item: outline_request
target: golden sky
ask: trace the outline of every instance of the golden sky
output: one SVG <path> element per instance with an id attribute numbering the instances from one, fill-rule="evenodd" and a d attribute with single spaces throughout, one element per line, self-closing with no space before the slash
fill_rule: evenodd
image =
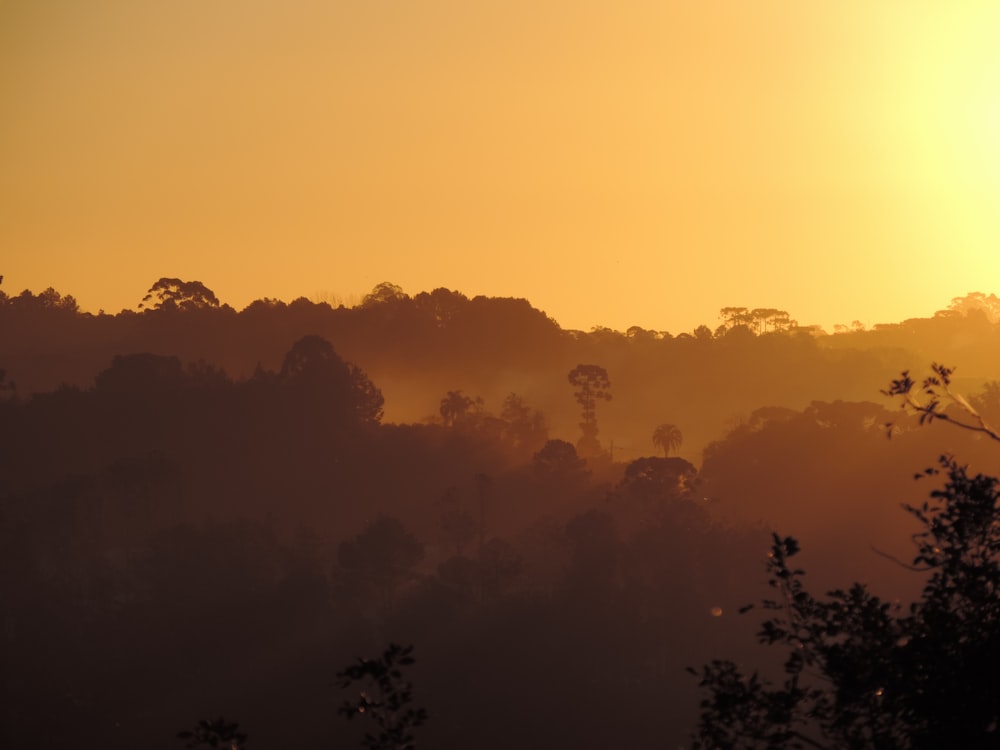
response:
<path id="1" fill-rule="evenodd" d="M 932 313 L 966 291 L 1000 292 L 1000 3 L 982 0 L 615 0 L 0 0 L 0 269 L 7 294 L 53 286 L 93 311 L 133 307 L 161 275 L 202 281 L 237 309 L 260 297 L 356 300 L 380 281 L 393 281 L 412 293 L 444 286 L 470 294 L 525 297 L 569 328 L 642 326 L 677 333 L 703 322 L 715 326 L 721 306 L 783 307 L 802 323 L 891 322 Z"/>

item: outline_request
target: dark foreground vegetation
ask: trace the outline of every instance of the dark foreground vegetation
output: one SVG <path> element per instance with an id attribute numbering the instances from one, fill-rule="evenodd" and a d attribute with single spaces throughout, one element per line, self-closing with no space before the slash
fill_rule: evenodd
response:
<path id="1" fill-rule="evenodd" d="M 370 726 L 337 717 L 337 706 L 357 697 L 336 678 L 359 655 L 381 655 L 389 642 L 419 644 L 408 675 L 432 719 L 418 728 L 421 748 L 543 748 L 674 747 L 686 744 L 698 721 L 699 682 L 684 671 L 725 655 L 780 677 L 786 657 L 754 644 L 754 623 L 735 610 L 767 594 L 767 571 L 793 586 L 789 541 L 771 529 L 796 535 L 815 591 L 857 580 L 903 608 L 887 632 L 896 632 L 926 581 L 897 562 L 913 558 L 909 537 L 923 521 L 898 512 L 901 501 L 919 509 L 928 490 L 911 476 L 945 450 L 962 459 L 943 468 L 954 486 L 960 465 L 996 466 L 996 447 L 978 432 L 925 430 L 877 389 L 912 364 L 938 358 L 963 365 L 952 385 L 988 420 L 1000 416 L 1000 334 L 989 298 L 964 298 L 935 318 L 828 335 L 796 326 L 779 312 L 727 308 L 717 325 L 677 336 L 649 330 L 566 332 L 523 300 L 468 298 L 445 289 L 410 297 L 382 284 L 357 308 L 262 300 L 237 313 L 198 283 L 164 279 L 151 289 L 138 312 L 89 316 L 56 291 L 0 297 L 0 640 L 0 744 L 6 747 L 180 747 L 176 733 L 208 717 L 237 717 L 254 748 L 357 746 Z"/>

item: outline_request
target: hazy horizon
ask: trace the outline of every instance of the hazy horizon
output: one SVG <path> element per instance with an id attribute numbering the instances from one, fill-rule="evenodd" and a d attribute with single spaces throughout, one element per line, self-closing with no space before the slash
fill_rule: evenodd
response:
<path id="1" fill-rule="evenodd" d="M 590 331 L 601 327 L 623 332 L 634 326 L 670 334 L 688 333 L 702 324 L 714 329 L 723 322 L 719 313 L 722 308 L 740 306 L 752 309 L 759 307 L 782 307 L 765 300 L 748 302 L 744 299 L 735 301 L 729 300 L 713 306 L 705 304 L 706 318 L 694 318 L 691 312 L 683 316 L 674 316 L 668 311 L 663 318 L 682 322 L 678 325 L 662 325 L 660 321 L 633 321 L 619 325 L 612 325 L 602 319 L 592 318 L 564 318 L 537 301 L 522 294 L 490 294 L 439 285 L 418 289 L 400 287 L 409 298 L 439 288 L 447 288 L 471 299 L 478 296 L 523 299 L 555 321 L 564 330 Z M 280 297 L 268 294 L 228 300 L 216 286 L 202 278 L 183 278 L 182 281 L 198 281 L 216 293 L 221 303 L 239 311 L 260 299 L 274 299 L 286 303 L 303 298 L 315 303 L 327 303 L 334 307 L 341 305 L 349 308 L 358 306 L 376 285 L 363 290 L 352 290 L 345 294 L 330 290 L 323 290 Z M 794 310 L 785 310 L 802 326 L 818 326 L 827 333 L 833 333 L 836 325 L 850 326 L 854 321 L 860 321 L 867 329 L 877 324 L 896 324 L 908 319 L 933 317 L 936 312 L 947 309 L 952 300 L 978 291 L 990 295 L 993 290 L 971 289 L 959 295 L 933 303 L 891 319 L 876 319 L 857 314 L 847 309 L 838 317 L 823 321 L 805 319 Z M 24 290 L 37 294 L 50 286 L 63 295 L 72 295 L 78 303 L 81 312 L 96 314 L 100 312 L 113 315 L 123 311 L 138 310 L 143 297 L 155 279 L 136 296 L 134 302 L 122 303 L 122 307 L 90 302 L 72 288 L 59 288 L 49 284 L 35 288 L 18 288 L 16 279 L 5 276 L 1 290 L 13 297 Z M 383 279 L 380 283 L 394 283 L 392 279 Z M 576 324 L 572 321 L 595 321 Z M 124 299 L 127 294 L 116 295 Z"/>
<path id="2" fill-rule="evenodd" d="M 778 1 L 700 3 L 476 2 L 430 1 L 407 7 L 381 2 L 294 3 L 115 0 L 99 3 L 14 0 L 0 6 L 0 91 L 8 114 L 0 125 L 0 198 L 6 208 L 0 231 L 6 287 L 70 291 L 87 310 L 131 308 L 161 275 L 201 280 L 236 308 L 254 299 L 361 295 L 386 280 L 411 293 L 443 286 L 471 295 L 524 297 L 569 329 L 642 327 L 679 332 L 711 321 L 723 305 L 769 306 L 788 310 L 801 324 L 874 323 L 927 315 L 1000 274 L 1000 140 L 1000 50 L 994 42 L 1000 11 L 994 3 L 852 2 L 822 5 Z"/>

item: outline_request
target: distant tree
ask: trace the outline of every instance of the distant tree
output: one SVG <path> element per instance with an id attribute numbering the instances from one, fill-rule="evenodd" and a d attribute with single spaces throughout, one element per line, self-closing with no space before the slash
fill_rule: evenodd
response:
<path id="1" fill-rule="evenodd" d="M 480 553 L 479 565 L 481 570 L 481 587 L 484 597 L 502 595 L 509 587 L 510 583 L 520 575 L 522 570 L 522 561 L 509 543 L 498 538 L 494 538 L 486 542 Z"/>
<path id="2" fill-rule="evenodd" d="M 381 282 L 374 287 L 372 291 L 365 296 L 362 301 L 362 307 L 368 307 L 380 304 L 387 304 L 410 299 L 400 286 L 389 282 Z"/>
<path id="3" fill-rule="evenodd" d="M 515 393 L 509 393 L 505 398 L 502 405 L 501 418 L 505 424 L 504 432 L 510 443 L 517 449 L 531 451 L 539 450 L 547 439 L 548 432 L 543 414 L 538 410 L 530 408 L 522 397 Z"/>
<path id="4" fill-rule="evenodd" d="M 112 394 L 150 395 L 178 389 L 184 386 L 185 380 L 184 370 L 179 359 L 175 356 L 167 356 L 148 353 L 138 353 L 126 355 L 116 355 L 113 359 L 110 367 L 95 376 L 95 387 L 98 392 Z"/>
<path id="5" fill-rule="evenodd" d="M 360 423 L 378 423 L 382 417 L 384 400 L 381 392 L 360 368 L 343 360 L 328 341 L 317 335 L 308 335 L 297 340 L 285 356 L 279 376 L 281 382 L 297 391 L 312 403 L 342 416 L 352 417 Z"/>
<path id="6" fill-rule="evenodd" d="M 791 320 L 788 312 L 773 308 L 756 308 L 750 313 L 756 333 L 762 335 L 769 332 L 787 330 L 791 325 Z"/>
<path id="7" fill-rule="evenodd" d="M 630 462 L 626 467 L 623 477 L 609 496 L 618 512 L 618 518 L 623 527 L 632 529 L 656 526 L 666 518 L 676 525 L 680 519 L 690 517 L 692 508 L 679 506 L 677 501 L 690 499 L 698 474 L 694 466 L 683 459 L 675 457 L 643 457 Z"/>
<path id="8" fill-rule="evenodd" d="M 368 525 L 362 533 L 353 539 L 341 543 L 338 549 L 338 560 L 345 569 L 352 572 L 362 582 L 370 586 L 379 593 L 383 605 L 387 610 L 391 608 L 394 594 L 397 588 L 410 574 L 413 568 L 424 557 L 424 545 L 409 533 L 398 519 L 382 516 Z"/>
<path id="9" fill-rule="evenodd" d="M 618 488 L 639 495 L 676 498 L 688 492 L 693 485 L 697 476 L 697 469 L 689 462 L 680 458 L 643 457 L 629 462 Z"/>
<path id="10" fill-rule="evenodd" d="M 699 341 L 711 341 L 713 338 L 713 332 L 707 325 L 700 325 L 693 330 L 693 337 Z"/>
<path id="11" fill-rule="evenodd" d="M 598 365 L 588 364 L 580 364 L 570 371 L 568 378 L 571 385 L 576 389 L 574 395 L 577 402 L 582 408 L 582 421 L 580 425 L 582 436 L 576 446 L 583 455 L 598 455 L 601 451 L 597 436 L 599 432 L 596 416 L 596 404 L 598 400 L 610 401 L 612 397 L 610 391 L 611 384 L 606 370 Z"/>
<path id="12" fill-rule="evenodd" d="M 24 290 L 17 296 L 10 298 L 3 294 L 2 299 L 15 308 L 28 311 L 57 311 L 65 313 L 79 313 L 79 307 L 75 298 L 70 295 L 62 295 L 52 287 L 48 288 L 34 296 L 30 290 Z"/>
<path id="13" fill-rule="evenodd" d="M 239 730 L 239 724 L 235 722 L 227 722 L 223 717 L 213 720 L 200 720 L 193 730 L 186 730 L 178 733 L 177 738 L 185 742 L 185 747 L 200 750 L 207 748 L 220 748 L 224 750 L 240 750 L 246 746 L 247 735 Z"/>
<path id="14" fill-rule="evenodd" d="M 447 544 L 456 556 L 463 556 L 466 545 L 475 538 L 478 527 L 477 521 L 464 506 L 455 487 L 449 487 L 440 501 L 442 509 L 440 520 L 441 529 Z"/>
<path id="15" fill-rule="evenodd" d="M 628 339 L 635 341 L 656 341 L 659 337 L 656 331 L 643 329 L 641 326 L 632 326 L 627 329 L 625 334 Z"/>
<path id="16" fill-rule="evenodd" d="M 969 400 L 974 409 L 988 422 L 1000 419 L 1000 381 L 995 380 L 984 383 L 982 391 L 978 394 L 970 396 Z"/>
<path id="17" fill-rule="evenodd" d="M 740 326 L 750 326 L 752 321 L 749 309 L 745 307 L 725 307 L 720 310 L 719 316 L 723 321 L 728 330 Z"/>
<path id="18" fill-rule="evenodd" d="M 533 456 L 533 467 L 535 475 L 542 480 L 556 481 L 564 485 L 571 485 L 583 480 L 588 474 L 587 464 L 586 460 L 579 457 L 576 449 L 572 444 L 562 440 L 554 439 L 549 441 Z"/>
<path id="19" fill-rule="evenodd" d="M 474 399 L 465 395 L 461 390 L 449 391 L 440 401 L 439 412 L 446 427 L 454 427 L 466 422 L 475 411 L 477 406 L 480 411 L 483 403 L 481 399 Z"/>
<path id="20" fill-rule="evenodd" d="M 414 303 L 417 309 L 421 311 L 432 319 L 436 327 L 445 328 L 468 308 L 469 302 L 468 298 L 460 293 L 443 288 L 438 288 L 430 292 L 422 292 L 414 297 Z"/>
<path id="21" fill-rule="evenodd" d="M 679 448 L 683 441 L 683 437 L 679 428 L 672 424 L 664 423 L 656 427 L 653 433 L 652 438 L 654 445 L 660 448 L 664 453 L 664 457 L 667 457 L 671 451 Z"/>
<path id="22" fill-rule="evenodd" d="M 997 323 L 1000 319 L 1000 299 L 994 294 L 987 295 L 981 292 L 974 292 L 952 299 L 947 311 L 939 311 L 935 314 L 937 318 L 947 312 L 954 312 L 965 316 L 974 311 L 982 311 L 991 323 Z"/>
<path id="23" fill-rule="evenodd" d="M 184 281 L 180 279 L 163 277 L 154 283 L 142 300 L 139 305 L 139 309 L 168 310 L 178 310 L 183 311 L 217 308 L 221 305 L 215 294 L 200 281 Z"/>
<path id="24" fill-rule="evenodd" d="M 345 689 L 356 685 L 360 687 L 357 700 L 346 700 L 338 712 L 350 719 L 360 716 L 365 716 L 375 723 L 376 730 L 365 734 L 362 746 L 371 750 L 413 750 L 415 746 L 413 730 L 427 722 L 428 714 L 425 708 L 413 706 L 412 683 L 404 678 L 402 669 L 415 663 L 412 656 L 413 646 L 402 646 L 392 643 L 378 659 L 362 659 L 337 674 L 341 688 Z"/>

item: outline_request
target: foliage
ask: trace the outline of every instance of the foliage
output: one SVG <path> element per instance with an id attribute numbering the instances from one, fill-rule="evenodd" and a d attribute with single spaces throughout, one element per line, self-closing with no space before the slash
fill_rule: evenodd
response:
<path id="1" fill-rule="evenodd" d="M 355 538 L 342 542 L 338 549 L 338 561 L 362 583 L 371 587 L 381 594 L 383 607 L 391 608 L 393 592 L 406 578 L 415 565 L 424 558 L 424 546 L 417 538 L 407 531 L 400 521 L 391 517 L 381 516 L 366 527 L 364 531 Z"/>
<path id="2" fill-rule="evenodd" d="M 775 535 L 767 563 L 769 583 L 778 595 L 762 603 L 768 614 L 757 635 L 760 643 L 785 650 L 782 679 L 774 683 L 757 671 L 745 675 L 733 661 L 714 660 L 695 673 L 708 694 L 701 702 L 701 717 L 693 740 L 693 748 L 778 749 L 809 748 L 868 748 L 914 750 L 949 747 L 979 748 L 1000 746 L 1000 690 L 993 674 L 1000 655 L 1000 479 L 982 474 L 971 475 L 950 456 L 941 456 L 939 468 L 927 469 L 922 476 L 946 475 L 944 486 L 931 492 L 929 502 L 904 508 L 923 528 L 913 537 L 917 550 L 909 569 L 928 575 L 920 597 L 906 608 L 880 599 L 860 583 L 816 597 L 804 586 L 804 572 L 791 564 L 800 547 L 793 538 Z M 942 403 L 955 403 L 972 416 L 978 416 L 966 401 L 950 391 L 952 369 L 936 365 L 922 384 L 923 399 L 913 393 L 916 385 L 906 372 L 884 393 L 902 399 L 905 407 L 920 414 L 922 423 L 949 417 L 942 412 Z M 949 419 L 953 423 L 1000 440 L 988 426 Z"/>
<path id="3" fill-rule="evenodd" d="M 881 391 L 886 396 L 899 398 L 904 409 L 918 416 L 920 425 L 929 424 L 936 420 L 947 421 L 959 428 L 984 434 L 994 440 L 1000 441 L 1000 434 L 990 426 L 976 408 L 965 398 L 951 389 L 952 377 L 954 369 L 934 362 L 931 367 L 932 374 L 925 377 L 919 386 L 910 376 L 908 371 L 903 371 L 900 378 L 891 381 L 889 388 Z M 946 411 L 951 406 L 956 407 L 964 414 L 964 419 Z M 886 426 L 890 437 L 894 426 L 890 423 Z"/>
<path id="4" fill-rule="evenodd" d="M 201 309 L 217 308 L 221 305 L 213 291 L 208 288 L 200 281 L 184 281 L 180 279 L 163 277 L 154 283 L 142 300 L 139 305 L 140 309 L 146 308 L 156 310 L 178 310 L 185 311 Z"/>
<path id="5" fill-rule="evenodd" d="M 367 715 L 376 723 L 376 730 L 365 734 L 362 745 L 371 750 L 409 750 L 415 747 L 413 730 L 427 721 L 428 713 L 423 707 L 413 707 L 412 683 L 404 679 L 401 667 L 411 666 L 415 662 L 412 656 L 413 646 L 402 646 L 392 643 L 378 659 L 362 659 L 337 674 L 341 688 L 347 688 L 360 683 L 361 688 L 357 700 L 346 700 L 338 712 L 350 719 L 360 715 Z"/>
<path id="6" fill-rule="evenodd" d="M 600 452 L 600 446 L 597 440 L 598 429 L 596 417 L 596 401 L 601 400 L 610 401 L 612 397 L 610 391 L 611 384 L 607 371 L 601 366 L 590 364 L 578 364 L 568 375 L 569 382 L 576 389 L 574 395 L 577 402 L 582 408 L 582 421 L 580 425 L 582 436 L 577 446 L 584 455 L 595 455 Z"/>
<path id="7" fill-rule="evenodd" d="M 779 596 L 762 604 L 772 614 L 757 634 L 761 643 L 786 649 L 783 681 L 774 685 L 757 672 L 744 676 L 733 662 L 717 660 L 702 668 L 700 685 L 707 689 L 694 748 L 890 748 L 995 747 L 999 741 L 1000 691 L 992 674 L 1000 653 L 1000 520 L 998 479 L 980 474 L 972 476 L 947 455 L 940 460 L 948 481 L 920 507 L 904 506 L 925 528 L 914 537 L 918 548 L 911 568 L 930 573 L 920 599 L 905 609 L 877 598 L 860 582 L 817 599 L 804 587 L 803 572 L 789 562 L 799 550 L 794 538 L 775 535 L 768 559 L 769 584 Z"/>
<path id="8" fill-rule="evenodd" d="M 363 424 L 374 424 L 379 422 L 383 415 L 384 398 L 381 392 L 359 367 L 342 359 L 329 341 L 317 335 L 307 335 L 297 340 L 285 356 L 279 376 L 281 382 L 305 399 L 310 411 L 319 408 L 331 417 L 345 417 Z"/>
<path id="9" fill-rule="evenodd" d="M 483 402 L 481 398 L 474 399 L 466 395 L 460 390 L 449 391 L 440 401 L 439 412 L 446 427 L 454 427 L 464 422 L 469 421 L 474 418 L 476 414 L 481 413 L 483 409 Z"/>
<path id="10" fill-rule="evenodd" d="M 657 426 L 654 431 L 652 437 L 652 442 L 664 452 L 664 457 L 668 456 L 670 451 L 679 448 L 683 441 L 683 436 L 680 430 L 676 425 L 665 423 Z"/>
<path id="11" fill-rule="evenodd" d="M 773 308 L 756 308 L 751 310 L 745 307 L 725 307 L 720 310 L 719 317 L 723 319 L 723 329 L 727 331 L 740 327 L 744 327 L 759 335 L 772 331 L 782 331 L 793 328 L 797 325 L 795 321 L 791 320 L 788 312 Z"/>
<path id="12" fill-rule="evenodd" d="M 381 304 L 391 304 L 396 302 L 405 301 L 409 298 L 400 286 L 386 281 L 376 285 L 371 292 L 366 295 L 362 301 L 362 307 L 370 307 Z"/>
<path id="13" fill-rule="evenodd" d="M 533 471 L 538 479 L 569 485 L 575 485 L 584 479 L 588 474 L 587 461 L 579 457 L 576 448 L 566 441 L 551 438 L 533 457 Z"/>
<path id="14" fill-rule="evenodd" d="M 177 738 L 186 741 L 185 748 L 225 748 L 225 750 L 238 750 L 246 746 L 247 734 L 238 731 L 240 726 L 235 722 L 227 722 L 221 715 L 217 720 L 199 720 L 194 730 L 178 732 Z"/>

